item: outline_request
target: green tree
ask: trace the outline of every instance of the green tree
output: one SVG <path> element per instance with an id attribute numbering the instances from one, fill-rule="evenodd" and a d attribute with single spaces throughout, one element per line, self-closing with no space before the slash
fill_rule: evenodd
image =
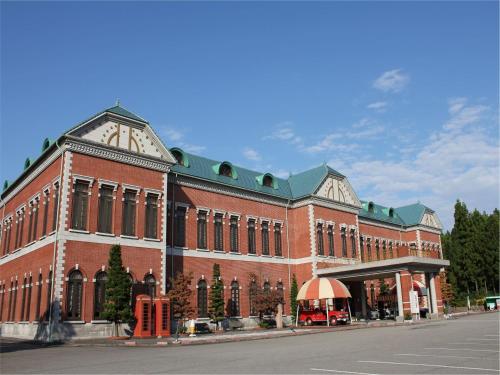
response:
<path id="1" fill-rule="evenodd" d="M 131 282 L 127 273 L 122 264 L 121 249 L 120 245 L 113 245 L 110 250 L 108 265 L 108 281 L 106 282 L 105 301 L 104 310 L 102 314 L 103 318 L 114 323 L 114 332 L 115 336 L 118 336 L 118 326 L 121 322 L 130 320 L 132 316 L 130 301 Z"/>
<path id="2" fill-rule="evenodd" d="M 173 318 L 177 321 L 177 332 L 181 321 L 191 318 L 194 312 L 194 310 L 191 304 L 191 300 L 192 294 L 191 285 L 193 277 L 192 272 L 185 276 L 182 272 L 178 272 L 174 279 L 170 278 L 170 284 L 173 286 L 167 294 L 170 300 Z"/>
<path id="3" fill-rule="evenodd" d="M 211 319 L 215 322 L 218 327 L 220 321 L 224 320 L 224 288 L 223 281 L 221 277 L 220 268 L 219 264 L 215 263 L 213 267 L 212 285 L 210 287 L 210 291 L 209 295 L 210 303 L 209 314 Z"/>
<path id="4" fill-rule="evenodd" d="M 296 300 L 298 293 L 298 285 L 296 277 L 295 273 L 294 275 L 293 273 L 292 280 L 290 291 L 290 306 L 291 310 L 292 320 L 295 324 L 296 315 L 297 311 L 297 300 Z"/>

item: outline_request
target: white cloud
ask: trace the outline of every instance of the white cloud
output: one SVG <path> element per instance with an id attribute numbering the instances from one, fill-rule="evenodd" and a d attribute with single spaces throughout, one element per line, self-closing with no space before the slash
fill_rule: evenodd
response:
<path id="1" fill-rule="evenodd" d="M 456 114 L 459 111 L 463 108 L 467 101 L 467 98 L 462 97 L 458 97 L 456 98 L 452 98 L 448 100 L 449 108 L 449 113 L 452 115 Z"/>
<path id="2" fill-rule="evenodd" d="M 263 137 L 262 140 L 278 140 L 285 141 L 291 144 L 295 144 L 297 145 L 302 143 L 302 138 L 296 135 L 293 129 L 293 122 L 288 121 L 275 125 L 275 130 L 270 134 Z"/>
<path id="3" fill-rule="evenodd" d="M 168 127 L 164 126 L 163 127 L 159 126 L 159 134 L 162 139 L 167 146 L 168 147 L 176 146 L 190 153 L 197 154 L 201 153 L 207 148 L 204 146 L 188 143 L 183 140 L 185 136 L 184 131 L 177 128 Z"/>
<path id="4" fill-rule="evenodd" d="M 449 111 L 452 116 L 449 121 L 445 125 L 445 129 L 452 130 L 456 130 L 469 125 L 477 123 L 481 118 L 484 113 L 490 108 L 484 105 L 480 105 L 466 106 L 466 98 L 461 98 L 457 101 L 456 99 L 450 102 L 449 103 Z"/>
<path id="5" fill-rule="evenodd" d="M 255 150 L 251 148 L 248 147 L 243 150 L 243 154 L 246 159 L 254 161 L 259 161 L 262 159 L 259 153 Z"/>
<path id="6" fill-rule="evenodd" d="M 399 92 L 409 83 L 410 79 L 409 75 L 404 73 L 401 69 L 396 69 L 385 72 L 373 82 L 373 87 L 384 92 Z"/>
<path id="7" fill-rule="evenodd" d="M 387 108 L 387 102 L 383 101 L 377 101 L 379 102 L 374 102 L 367 105 L 367 109 L 371 109 L 377 112 L 384 112 Z"/>
<path id="8" fill-rule="evenodd" d="M 183 137 L 183 133 L 179 130 L 168 127 L 161 127 L 160 130 L 160 135 L 161 135 L 166 138 L 167 143 L 179 141 Z"/>

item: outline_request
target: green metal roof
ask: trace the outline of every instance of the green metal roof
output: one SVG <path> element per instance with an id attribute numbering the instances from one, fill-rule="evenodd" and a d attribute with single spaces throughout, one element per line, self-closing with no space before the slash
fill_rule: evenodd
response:
<path id="1" fill-rule="evenodd" d="M 341 177 L 345 177 L 335 170 L 324 164 L 317 167 L 300 173 L 289 177 L 288 180 L 292 194 L 292 198 L 297 199 L 309 195 L 313 194 L 326 177 L 329 174 L 333 174 Z"/>
<path id="2" fill-rule="evenodd" d="M 363 207 L 359 211 L 359 216 L 365 218 L 380 221 L 386 222 L 387 223 L 402 226 L 406 225 L 402 219 L 397 212 L 395 208 L 393 212 L 393 217 L 389 217 L 389 212 L 390 208 L 376 204 L 372 202 L 365 201 L 361 201 Z M 373 203 L 373 213 L 369 209 L 369 203 Z"/>
<path id="3" fill-rule="evenodd" d="M 149 124 L 146 120 L 131 112 L 124 108 L 119 105 L 115 106 L 107 109 L 102 112 L 100 113 L 102 113 L 106 112 L 115 114 L 132 119 L 138 121 Z"/>
<path id="4" fill-rule="evenodd" d="M 421 223 L 424 214 L 426 210 L 434 211 L 424 205 L 420 203 L 415 203 L 417 204 L 413 204 L 397 208 L 395 209 L 398 214 L 404 221 L 408 225 L 415 225 Z"/>

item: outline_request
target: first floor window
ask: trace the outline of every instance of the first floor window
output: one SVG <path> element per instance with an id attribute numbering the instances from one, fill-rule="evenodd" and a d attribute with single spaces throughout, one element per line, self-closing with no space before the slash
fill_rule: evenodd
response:
<path id="1" fill-rule="evenodd" d="M 50 309 L 52 293 L 52 271 L 50 271 L 48 275 L 47 281 L 46 298 L 46 299 L 45 320 L 49 320 Z"/>
<path id="2" fill-rule="evenodd" d="M 257 288 L 257 284 L 255 280 L 252 280 L 252 281 L 249 288 L 249 300 L 250 312 L 250 316 L 255 316 L 257 315 L 256 306 Z"/>
<path id="3" fill-rule="evenodd" d="M 277 290 L 278 298 L 279 302 L 283 304 L 285 302 L 284 291 L 284 287 L 282 282 L 280 280 L 277 284 Z"/>
<path id="4" fill-rule="evenodd" d="M 41 273 L 40 273 L 38 278 L 37 293 L 36 307 L 35 314 L 35 319 L 38 321 L 40 321 L 40 314 L 41 304 L 42 292 L 43 278 Z"/>
<path id="5" fill-rule="evenodd" d="M 101 271 L 96 274 L 95 278 L 94 291 L 94 319 L 101 319 L 101 314 L 104 310 L 105 302 L 105 297 L 107 277 L 107 272 Z"/>
<path id="6" fill-rule="evenodd" d="M 27 298 L 26 302 L 25 319 L 26 321 L 30 321 L 31 309 L 32 288 L 32 276 L 30 276 L 28 281 L 27 290 L 27 294 L 26 292 Z"/>
<path id="7" fill-rule="evenodd" d="M 237 281 L 233 281 L 231 284 L 231 299 L 230 310 L 231 316 L 239 316 L 240 314 L 240 294 L 239 285 Z"/>
<path id="8" fill-rule="evenodd" d="M 83 282 L 83 277 L 82 273 L 78 270 L 73 270 L 69 275 L 68 279 L 67 290 L 67 316 L 68 320 L 81 320 L 81 306 L 82 302 Z"/>
<path id="9" fill-rule="evenodd" d="M 88 182 L 81 181 L 77 181 L 74 186 L 73 200 L 72 223 L 72 229 L 83 230 L 87 230 L 87 216 L 88 208 L 89 186 Z"/>
<path id="10" fill-rule="evenodd" d="M 25 277 L 22 286 L 22 293 L 21 308 L 20 321 L 24 321 L 25 319 L 25 315 L 24 317 L 25 312 L 25 308 L 26 298 L 25 300 L 27 289 L 27 280 Z"/>
<path id="11" fill-rule="evenodd" d="M 198 318 L 204 318 L 208 317 L 208 301 L 207 286 L 207 282 L 203 279 L 198 282 L 197 289 L 197 298 L 198 314 Z"/>

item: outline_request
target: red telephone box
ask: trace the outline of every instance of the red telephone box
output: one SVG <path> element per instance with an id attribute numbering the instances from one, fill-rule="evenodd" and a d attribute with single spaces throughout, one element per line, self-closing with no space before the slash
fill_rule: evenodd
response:
<path id="1" fill-rule="evenodd" d="M 165 337 L 170 336 L 170 302 L 168 297 L 165 296 L 155 297 L 154 302 L 156 314 L 156 328 L 155 332 L 158 337 Z"/>
<path id="2" fill-rule="evenodd" d="M 141 294 L 136 297 L 135 315 L 137 323 L 134 330 L 134 337 L 151 337 L 152 333 L 152 310 L 153 306 L 151 297 L 149 295 Z"/>

